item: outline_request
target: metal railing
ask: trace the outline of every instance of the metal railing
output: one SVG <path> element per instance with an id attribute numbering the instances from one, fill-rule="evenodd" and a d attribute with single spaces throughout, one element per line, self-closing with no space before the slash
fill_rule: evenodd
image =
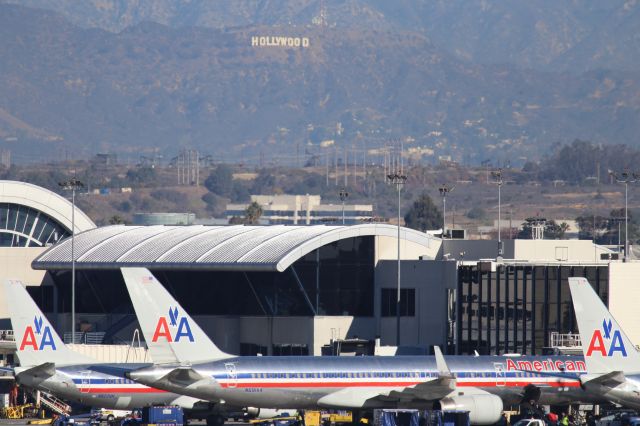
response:
<path id="1" fill-rule="evenodd" d="M 71 411 L 71 407 L 63 401 L 59 399 L 53 395 L 47 392 L 40 391 L 40 403 L 54 412 L 61 415 L 68 415 Z"/>
<path id="2" fill-rule="evenodd" d="M 578 348 L 582 346 L 580 335 L 571 333 L 564 334 L 557 332 L 552 332 L 550 336 L 550 346 L 556 348 L 565 347 L 574 347 Z"/>
<path id="3" fill-rule="evenodd" d="M 72 340 L 77 343 L 86 344 L 102 344 L 105 336 L 105 332 L 75 332 L 75 339 L 72 339 L 72 333 L 68 332 L 64 334 L 64 343 L 67 344 L 72 343 Z"/>
<path id="4" fill-rule="evenodd" d="M 9 341 L 15 341 L 15 338 L 13 330 L 0 330 L 0 340 Z"/>

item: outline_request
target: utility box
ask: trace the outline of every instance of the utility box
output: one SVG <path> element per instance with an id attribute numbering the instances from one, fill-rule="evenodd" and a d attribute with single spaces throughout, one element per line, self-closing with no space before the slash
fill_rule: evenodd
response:
<path id="1" fill-rule="evenodd" d="M 184 424 L 183 417 L 184 419 L 182 407 L 177 406 L 154 406 L 150 407 L 144 407 L 142 411 L 142 424 L 145 425 L 151 425 L 149 424 L 168 426 L 181 426 Z"/>

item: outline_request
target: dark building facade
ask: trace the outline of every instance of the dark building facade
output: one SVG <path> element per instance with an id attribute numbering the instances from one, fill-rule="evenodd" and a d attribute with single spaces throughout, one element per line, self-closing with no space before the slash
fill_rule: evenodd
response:
<path id="1" fill-rule="evenodd" d="M 578 333 L 567 278 L 577 276 L 586 277 L 606 304 L 608 303 L 609 277 L 609 265 L 568 265 L 560 264 L 538 265 L 533 264 L 478 262 L 476 265 L 459 265 L 455 316 L 456 322 L 454 341 L 456 354 L 472 354 L 476 351 L 481 354 L 502 354 L 507 353 L 542 354 L 549 349 L 551 333 Z"/>

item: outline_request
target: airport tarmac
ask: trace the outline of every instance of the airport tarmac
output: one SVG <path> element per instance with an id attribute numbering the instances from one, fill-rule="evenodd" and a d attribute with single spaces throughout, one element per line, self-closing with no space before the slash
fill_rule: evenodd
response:
<path id="1" fill-rule="evenodd" d="M 28 425 L 30 420 L 38 420 L 36 419 L 19 419 L 15 420 L 11 419 L 0 419 L 0 425 Z M 234 426 L 242 426 L 240 425 L 246 426 L 250 423 L 236 422 L 225 422 L 225 425 Z M 206 423 L 203 419 L 202 421 L 198 420 L 189 421 L 189 425 L 206 425 Z"/>

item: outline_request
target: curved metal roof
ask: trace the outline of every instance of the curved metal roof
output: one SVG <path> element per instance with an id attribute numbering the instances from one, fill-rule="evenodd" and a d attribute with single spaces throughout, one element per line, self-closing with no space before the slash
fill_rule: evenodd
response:
<path id="1" fill-rule="evenodd" d="M 86 231 L 75 235 L 75 245 L 76 269 L 110 269 L 129 266 L 140 266 L 152 268 L 175 269 L 193 268 L 215 270 L 272 270 L 283 271 L 301 257 L 324 245 L 343 239 L 361 236 L 397 236 L 397 227 L 385 224 L 366 224 L 353 226 L 287 226 L 283 225 L 267 226 L 201 226 L 129 226 L 115 225 Z M 50 248 L 32 262 L 33 269 L 71 269 L 71 240 L 67 239 Z M 425 252 L 436 253 L 440 244 L 440 239 L 408 228 L 401 228 L 401 238 L 425 247 Z"/>
<path id="2" fill-rule="evenodd" d="M 53 192 L 38 186 L 24 182 L 14 181 L 0 180 L 0 202 L 12 203 L 29 207 L 33 209 L 44 213 L 53 219 L 68 231 L 71 231 L 72 223 L 71 217 L 73 208 L 72 203 L 63 197 Z M 90 218 L 75 205 L 75 212 L 74 225 L 76 233 L 97 227 Z"/>

